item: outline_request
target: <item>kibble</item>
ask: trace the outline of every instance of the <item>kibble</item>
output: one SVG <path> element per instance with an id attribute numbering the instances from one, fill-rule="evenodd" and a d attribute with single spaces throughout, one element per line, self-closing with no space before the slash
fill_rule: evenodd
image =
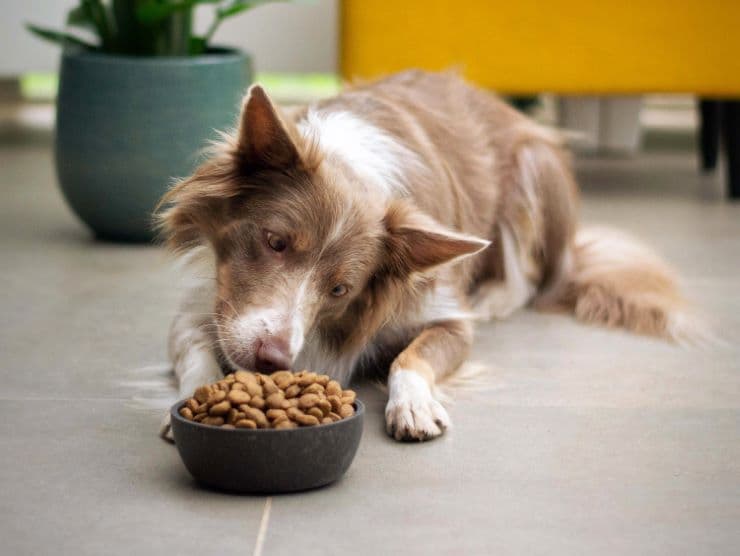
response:
<path id="1" fill-rule="evenodd" d="M 235 425 L 236 428 L 243 428 L 256 429 L 258 425 L 254 421 L 246 419 L 241 419 L 236 422 Z"/>
<path id="2" fill-rule="evenodd" d="M 292 384 L 292 385 L 285 389 L 285 397 L 291 399 L 289 398 L 294 398 L 300 395 L 301 393 L 301 388 L 300 386 L 296 384 Z"/>
<path id="3" fill-rule="evenodd" d="M 343 390 L 340 384 L 328 376 L 306 371 L 295 373 L 288 371 L 277 371 L 269 375 L 239 370 L 212 384 L 199 387 L 180 409 L 179 414 L 185 419 L 227 429 L 253 429 L 262 428 L 283 429 L 330 424 L 354 415 L 356 395 L 353 390 Z"/>
<path id="4" fill-rule="evenodd" d="M 264 408 L 266 404 L 265 400 L 260 396 L 255 396 L 251 398 L 249 402 L 248 402 L 251 407 L 259 409 L 264 409 Z"/>
<path id="5" fill-rule="evenodd" d="M 341 385 L 336 381 L 329 381 L 325 388 L 327 395 L 336 395 L 341 396 L 342 390 Z"/>
<path id="6" fill-rule="evenodd" d="M 241 390 L 237 389 L 238 390 L 232 390 L 227 394 L 227 398 L 230 404 L 238 406 L 238 405 L 248 403 L 252 397 L 245 391 Z"/>
<path id="7" fill-rule="evenodd" d="M 283 391 L 278 391 L 271 394 L 267 397 L 265 401 L 267 406 L 271 409 L 283 409 L 285 405 L 285 399 Z"/>
<path id="8" fill-rule="evenodd" d="M 318 407 L 314 406 L 314 407 L 310 408 L 306 413 L 315 417 L 320 421 L 323 419 L 324 415 L 322 411 Z"/>
<path id="9" fill-rule="evenodd" d="M 222 416 L 227 414 L 231 408 L 230 401 L 224 400 L 220 402 L 215 404 L 210 407 L 208 412 L 210 416 Z"/>
<path id="10" fill-rule="evenodd" d="M 318 395 L 311 393 L 303 394 L 299 399 L 299 407 L 302 409 L 308 409 L 316 405 L 320 399 Z"/>

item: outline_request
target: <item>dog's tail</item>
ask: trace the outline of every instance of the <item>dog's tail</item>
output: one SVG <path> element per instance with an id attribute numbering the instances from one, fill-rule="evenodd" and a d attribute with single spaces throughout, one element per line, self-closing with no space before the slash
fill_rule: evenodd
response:
<path id="1" fill-rule="evenodd" d="M 544 309 L 566 309 L 583 322 L 611 327 L 621 327 L 637 333 L 660 337 L 680 343 L 696 343 L 711 339 L 705 323 L 690 307 L 680 291 L 676 276 L 672 269 L 647 247 L 625 233 L 605 228 L 587 228 L 577 231 L 573 247 L 564 254 L 562 278 L 536 300 L 536 307 Z"/>

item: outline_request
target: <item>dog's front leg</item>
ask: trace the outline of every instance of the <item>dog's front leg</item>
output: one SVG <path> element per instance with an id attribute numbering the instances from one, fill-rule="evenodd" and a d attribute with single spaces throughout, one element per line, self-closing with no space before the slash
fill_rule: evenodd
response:
<path id="1" fill-rule="evenodd" d="M 435 385 L 438 380 L 457 369 L 464 362 L 472 342 L 472 325 L 464 321 L 447 321 L 435 324 L 423 330 L 394 361 L 391 366 L 388 380 L 389 398 L 385 413 L 387 432 L 397 440 L 426 440 L 441 435 L 451 424 L 447 411 L 435 397 Z"/>
<path id="2" fill-rule="evenodd" d="M 173 364 L 174 372 L 178 382 L 178 391 L 180 399 L 192 396 L 195 389 L 202 385 L 214 382 L 223 377 L 223 373 L 216 357 L 214 349 L 214 341 L 208 322 L 201 322 L 187 314 L 181 314 L 174 320 L 170 333 L 170 354 Z M 167 440 L 173 441 L 170 423 L 170 416 L 169 411 L 163 419 L 160 430 L 160 435 Z"/>

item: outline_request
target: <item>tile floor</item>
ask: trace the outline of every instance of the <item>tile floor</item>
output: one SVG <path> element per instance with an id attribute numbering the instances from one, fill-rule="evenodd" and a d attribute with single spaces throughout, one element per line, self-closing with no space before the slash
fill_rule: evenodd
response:
<path id="1" fill-rule="evenodd" d="M 737 554 L 740 550 L 740 317 L 740 205 L 722 202 L 714 179 L 697 177 L 692 151 L 658 148 L 632 159 L 590 158 L 577 162 L 584 188 L 584 220 L 614 224 L 644 236 L 683 272 L 687 289 L 727 339 L 727 346 L 706 350 L 680 349 L 648 339 L 581 326 L 564 317 L 522 312 L 507 321 L 480 327 L 474 355 L 491 366 L 487 392 L 463 394 L 451 412 L 456 428 L 443 439 L 421 445 L 397 444 L 385 436 L 381 423 L 383 394 L 369 384 L 359 388 L 369 408 L 363 440 L 353 466 L 340 482 L 322 490 L 270 498 L 226 495 L 198 488 L 181 465 L 174 447 L 159 440 L 155 430 L 170 397 L 164 345 L 168 323 L 176 305 L 175 274 L 159 248 L 95 243 L 66 207 L 55 185 L 49 136 L 38 132 L 0 139 L 0 554 L 112 555 L 121 554 L 419 554 Z"/>

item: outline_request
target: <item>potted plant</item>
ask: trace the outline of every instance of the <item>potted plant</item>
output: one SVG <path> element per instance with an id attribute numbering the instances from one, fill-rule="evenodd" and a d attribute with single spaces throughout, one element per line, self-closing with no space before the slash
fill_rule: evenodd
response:
<path id="1" fill-rule="evenodd" d="M 99 238 L 128 241 L 148 241 L 152 239 L 151 212 L 172 178 L 189 174 L 197 162 L 198 152 L 217 131 L 233 124 L 240 98 L 251 81 L 250 58 L 238 50 L 211 47 L 210 40 L 218 26 L 223 20 L 266 1 L 217 0 L 80 0 L 79 5 L 69 12 L 66 31 L 61 32 L 27 25 L 34 34 L 63 45 L 57 106 L 55 153 L 57 173 L 64 196 L 71 207 Z M 203 36 L 193 34 L 193 12 L 198 4 L 211 4 L 214 20 Z"/>

